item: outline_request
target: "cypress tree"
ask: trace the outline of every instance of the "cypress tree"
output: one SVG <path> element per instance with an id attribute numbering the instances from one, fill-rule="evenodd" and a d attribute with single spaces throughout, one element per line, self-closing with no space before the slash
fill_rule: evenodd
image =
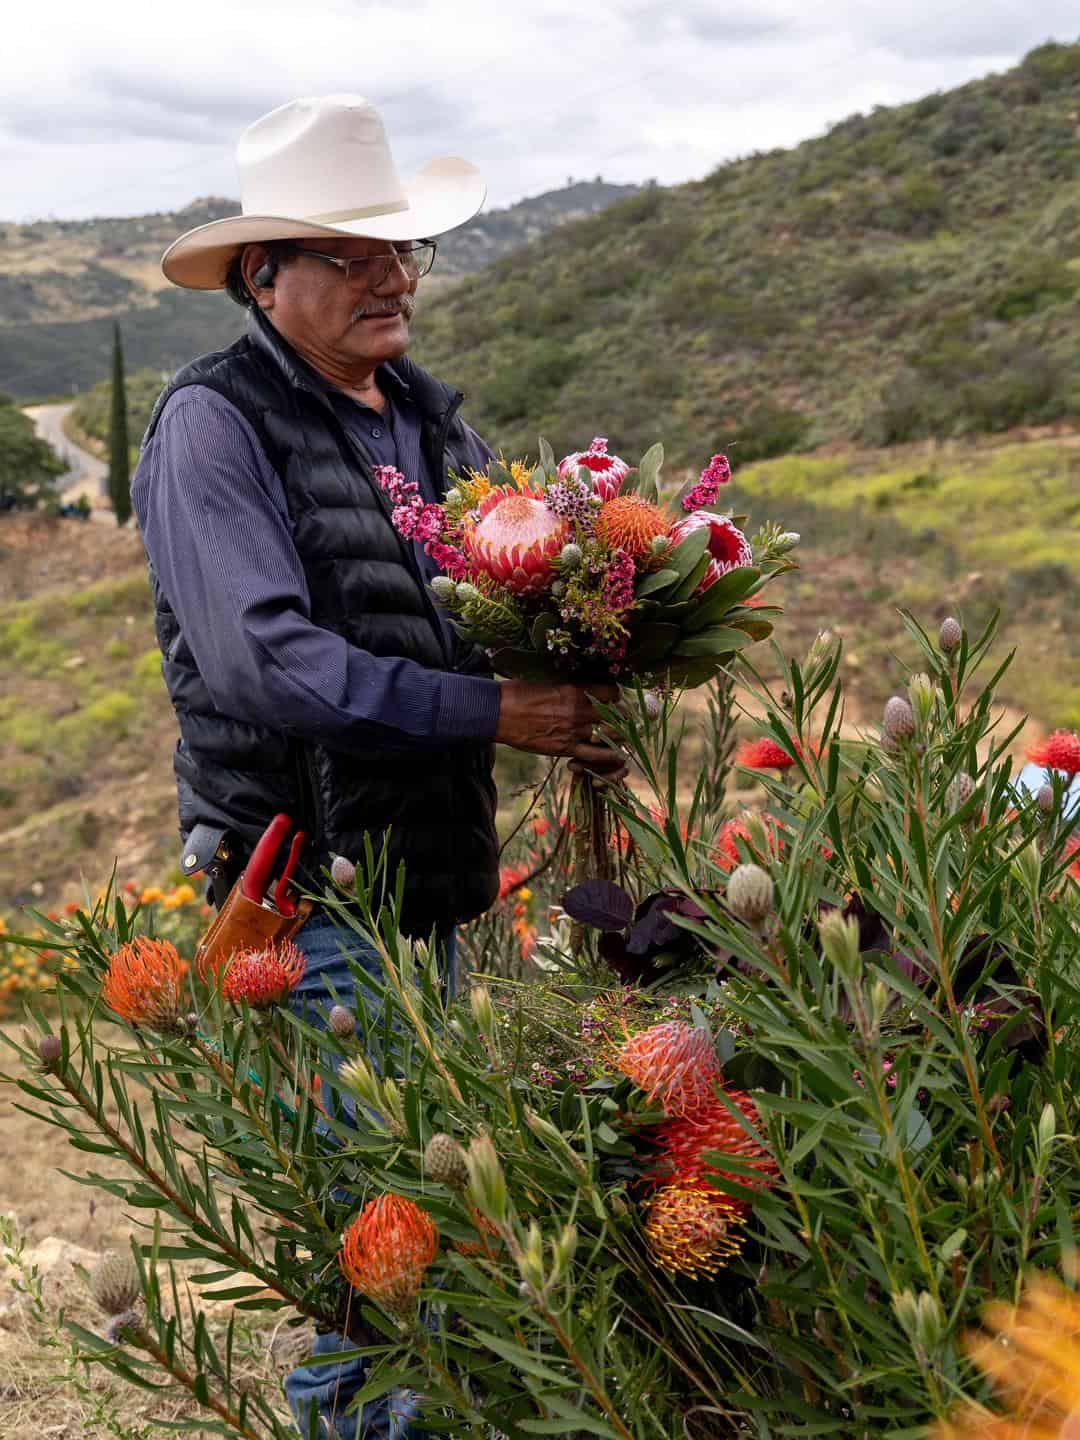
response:
<path id="1" fill-rule="evenodd" d="M 130 464 L 128 438 L 127 407 L 122 346 L 119 325 L 114 323 L 109 446 L 108 492 L 118 525 L 123 526 L 131 516 L 130 485 Z"/>

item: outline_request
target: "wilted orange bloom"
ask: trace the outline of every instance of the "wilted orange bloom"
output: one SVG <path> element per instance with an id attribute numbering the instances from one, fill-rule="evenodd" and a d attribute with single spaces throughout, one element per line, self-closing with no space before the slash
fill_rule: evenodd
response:
<path id="1" fill-rule="evenodd" d="M 116 1013 L 133 1024 L 147 1025 L 162 1030 L 177 1028 L 185 1008 L 185 979 L 189 966 L 169 941 L 137 937 L 119 948 L 112 956 L 102 983 L 102 1000 Z"/>
<path id="2" fill-rule="evenodd" d="M 253 1008 L 264 1008 L 283 1001 L 303 975 L 306 962 L 303 953 L 292 940 L 272 942 L 262 949 L 248 949 L 235 953 L 225 969 L 220 989 L 225 999 L 238 1003 L 243 1001 Z"/>
<path id="3" fill-rule="evenodd" d="M 1080 773 L 1080 734 L 1062 729 L 1054 731 L 1043 743 L 1032 746 L 1027 752 L 1027 758 L 1036 764 L 1063 771 L 1070 776 Z"/>
<path id="4" fill-rule="evenodd" d="M 644 1229 L 646 1240 L 652 1259 L 665 1271 L 695 1278 L 712 1275 L 740 1250 L 744 1239 L 741 1226 L 742 1214 L 733 1201 L 719 1192 L 677 1183 L 662 1188 L 650 1203 Z"/>
<path id="5" fill-rule="evenodd" d="M 713 1100 L 715 1087 L 723 1077 L 712 1036 L 704 1029 L 678 1021 L 667 1021 L 652 1026 L 627 1039 L 619 1049 L 615 1062 L 616 1068 L 647 1093 L 648 1099 L 658 1101 L 669 1116 L 685 1116 L 697 1112 Z"/>
<path id="6" fill-rule="evenodd" d="M 1080 1296 L 1044 1275 L 1028 1280 L 1019 1308 L 999 1302 L 990 1303 L 982 1313 L 986 1331 L 967 1338 L 967 1348 L 973 1360 L 994 1385 L 1006 1413 L 994 1415 L 981 1406 L 967 1405 L 935 1432 L 935 1440 L 1041 1440 L 1077 1440 L 1080 1435 Z"/>
<path id="7" fill-rule="evenodd" d="M 430 1215 L 409 1198 L 392 1193 L 387 1193 L 366 1204 L 344 1233 L 338 1257 L 341 1269 L 350 1284 L 394 1313 L 406 1318 L 412 1317 L 424 1275 L 438 1250 L 438 1231 Z"/>
<path id="8" fill-rule="evenodd" d="M 747 769 L 786 769 L 795 763 L 793 759 L 772 737 L 763 736 L 753 740 L 742 742 L 735 755 L 735 764 Z M 801 757 L 804 752 L 797 742 L 792 742 L 795 753 Z"/>
<path id="9" fill-rule="evenodd" d="M 713 1095 L 708 1104 L 691 1115 L 669 1120 L 652 1131 L 658 1150 L 657 1163 L 651 1178 L 657 1184 L 708 1184 L 708 1175 L 716 1174 L 745 1187 L 767 1186 L 777 1173 L 777 1166 L 762 1144 L 746 1130 L 718 1096 Z M 760 1129 L 760 1117 L 754 1101 L 746 1092 L 725 1089 L 725 1097 L 736 1106 L 755 1129 Z M 716 1160 L 717 1156 L 729 1155 L 749 1163 L 757 1173 L 754 1177 L 724 1170 Z M 737 1208 L 746 1209 L 745 1202 L 729 1197 Z"/>
<path id="10" fill-rule="evenodd" d="M 470 1217 L 481 1238 L 475 1240 L 453 1241 L 453 1247 L 458 1253 L 468 1256 L 478 1254 L 490 1255 L 494 1249 L 502 1244 L 496 1225 L 478 1211 L 470 1210 Z"/>

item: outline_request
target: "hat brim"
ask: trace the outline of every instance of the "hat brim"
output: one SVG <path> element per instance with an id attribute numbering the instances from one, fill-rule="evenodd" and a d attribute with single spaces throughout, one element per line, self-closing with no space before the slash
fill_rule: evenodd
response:
<path id="1" fill-rule="evenodd" d="M 228 267 L 237 250 L 245 244 L 285 239 L 362 237 L 398 241 L 432 238 L 467 223 L 480 210 L 486 195 L 486 185 L 477 167 L 458 157 L 443 157 L 428 164 L 405 189 L 406 205 L 401 209 L 328 224 L 281 216 L 241 215 L 211 222 L 184 233 L 166 251 L 160 264 L 167 279 L 180 287 L 204 290 L 223 289 Z"/>

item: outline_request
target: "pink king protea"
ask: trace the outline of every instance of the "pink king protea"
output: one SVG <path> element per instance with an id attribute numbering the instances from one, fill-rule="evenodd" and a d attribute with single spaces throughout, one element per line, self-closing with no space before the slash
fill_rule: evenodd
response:
<path id="1" fill-rule="evenodd" d="M 503 486 L 492 489 L 478 506 L 479 520 L 465 534 L 465 549 L 475 570 L 484 573 L 516 594 L 540 593 L 547 588 L 553 575 L 553 561 L 570 537 L 570 527 L 566 520 L 555 515 L 536 494 Z"/>
<path id="2" fill-rule="evenodd" d="M 595 437 L 586 451 L 573 453 L 560 461 L 557 468 L 560 478 L 575 477 L 580 466 L 588 469 L 592 477 L 593 492 L 604 501 L 612 500 L 618 493 L 622 482 L 630 472 L 630 466 L 621 457 L 609 454 L 607 437 Z"/>
<path id="3" fill-rule="evenodd" d="M 708 546 L 709 564 L 695 594 L 707 590 L 718 579 L 732 569 L 753 564 L 753 553 L 749 542 L 743 533 L 728 518 L 699 510 L 678 521 L 669 532 L 672 546 L 677 545 L 695 530 L 705 527 L 710 531 Z"/>

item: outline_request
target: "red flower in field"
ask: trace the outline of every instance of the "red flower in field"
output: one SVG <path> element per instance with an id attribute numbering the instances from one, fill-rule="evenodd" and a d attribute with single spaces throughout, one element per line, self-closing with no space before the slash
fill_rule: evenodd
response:
<path id="1" fill-rule="evenodd" d="M 302 977 L 305 967 L 305 957 L 294 942 L 286 940 L 279 943 L 272 942 L 262 949 L 249 949 L 237 952 L 227 963 L 221 985 L 223 997 L 237 1003 L 243 1001 L 253 1008 L 265 1008 L 283 1001 Z"/>
<path id="2" fill-rule="evenodd" d="M 64 915 L 72 915 L 79 912 L 80 907 L 78 902 L 71 901 L 64 903 L 63 910 Z"/>
<path id="3" fill-rule="evenodd" d="M 668 1021 L 653 1026 L 627 1039 L 620 1048 L 615 1060 L 615 1067 L 646 1093 L 649 1099 L 658 1101 L 669 1116 L 686 1116 L 698 1112 L 713 1101 L 715 1087 L 723 1077 L 712 1036 L 704 1029 L 677 1021 Z"/>
<path id="4" fill-rule="evenodd" d="M 752 769 L 786 769 L 795 763 L 793 758 L 775 740 L 768 736 L 763 736 L 754 740 L 743 742 L 739 747 L 735 756 L 735 763 L 743 768 Z M 801 757 L 803 753 L 797 742 L 793 742 L 794 751 Z"/>
<path id="5" fill-rule="evenodd" d="M 530 827 L 535 837 L 541 838 L 547 834 L 551 828 L 551 821 L 546 817 L 541 815 L 533 818 L 530 823 Z"/>
<path id="6" fill-rule="evenodd" d="M 1072 776 L 1080 772 L 1080 734 L 1062 729 L 1054 731 L 1043 743 L 1031 747 L 1027 753 L 1028 760 L 1048 768 L 1062 771 Z"/>
<path id="7" fill-rule="evenodd" d="M 709 530 L 708 551 L 711 560 L 695 593 L 700 593 L 710 587 L 723 575 L 736 568 L 753 565 L 753 552 L 747 537 L 728 519 L 700 509 L 677 521 L 670 531 L 671 545 L 676 545 L 702 527 Z"/>
<path id="8" fill-rule="evenodd" d="M 1073 835 L 1066 841 L 1064 849 L 1067 856 L 1074 857 L 1069 865 L 1067 873 L 1080 883 L 1080 835 Z"/>
<path id="9" fill-rule="evenodd" d="M 656 1166 L 649 1178 L 654 1184 L 707 1185 L 709 1174 L 717 1174 L 746 1187 L 767 1186 L 777 1172 L 776 1164 L 760 1142 L 745 1130 L 721 1098 L 713 1094 L 706 1105 L 691 1115 L 672 1119 L 656 1127 L 652 1134 L 657 1150 Z M 750 1095 L 742 1091 L 724 1090 L 725 1097 L 736 1106 L 756 1130 L 761 1121 L 756 1106 Z M 715 1160 L 705 1158 L 714 1153 L 720 1156 L 729 1155 L 750 1163 L 761 1179 L 724 1170 Z M 730 1200 L 732 1204 L 745 1208 L 745 1201 Z"/>
<path id="10" fill-rule="evenodd" d="M 737 840 L 744 840 L 754 853 L 754 834 L 749 825 L 749 811 L 724 821 L 716 833 L 714 860 L 725 873 L 730 873 L 741 861 Z M 784 846 L 778 823 L 768 812 L 761 811 L 757 816 L 766 831 L 768 853 L 757 858 L 766 862 L 782 853 Z"/>
<path id="11" fill-rule="evenodd" d="M 556 515 L 534 494 L 503 486 L 492 488 L 479 504 L 479 520 L 464 532 L 464 547 L 473 568 L 517 594 L 539 593 L 546 590 L 554 574 L 553 562 L 572 533 L 567 521 Z"/>
<path id="12" fill-rule="evenodd" d="M 438 1230 L 430 1215 L 409 1198 L 392 1193 L 387 1193 L 367 1203 L 346 1229 L 338 1256 L 340 1268 L 352 1286 L 403 1318 L 411 1317 L 424 1276 L 438 1249 Z"/>
<path id="13" fill-rule="evenodd" d="M 695 1186 L 675 1183 L 660 1190 L 650 1204 L 644 1227 L 645 1238 L 652 1258 L 659 1267 L 671 1274 L 682 1274 L 692 1278 L 712 1275 L 740 1250 L 743 1237 L 741 1227 L 743 1212 L 727 1197 L 717 1191 L 711 1191 Z"/>
<path id="14" fill-rule="evenodd" d="M 530 874 L 530 865 L 526 862 L 520 862 L 515 865 L 501 867 L 499 873 L 499 886 L 498 899 L 504 898 Z"/>
<path id="15" fill-rule="evenodd" d="M 102 999 L 109 1008 L 132 1024 L 149 1026 L 161 1030 L 177 1029 L 185 1007 L 185 979 L 189 966 L 169 941 L 137 937 L 122 946 L 111 956 L 102 984 Z"/>
<path id="16" fill-rule="evenodd" d="M 608 454 L 606 437 L 595 437 L 587 451 L 574 453 L 564 458 L 557 467 L 560 479 L 576 478 L 579 467 L 585 467 L 591 472 L 594 492 L 605 502 L 616 496 L 623 481 L 630 472 L 630 466 L 618 456 Z"/>

